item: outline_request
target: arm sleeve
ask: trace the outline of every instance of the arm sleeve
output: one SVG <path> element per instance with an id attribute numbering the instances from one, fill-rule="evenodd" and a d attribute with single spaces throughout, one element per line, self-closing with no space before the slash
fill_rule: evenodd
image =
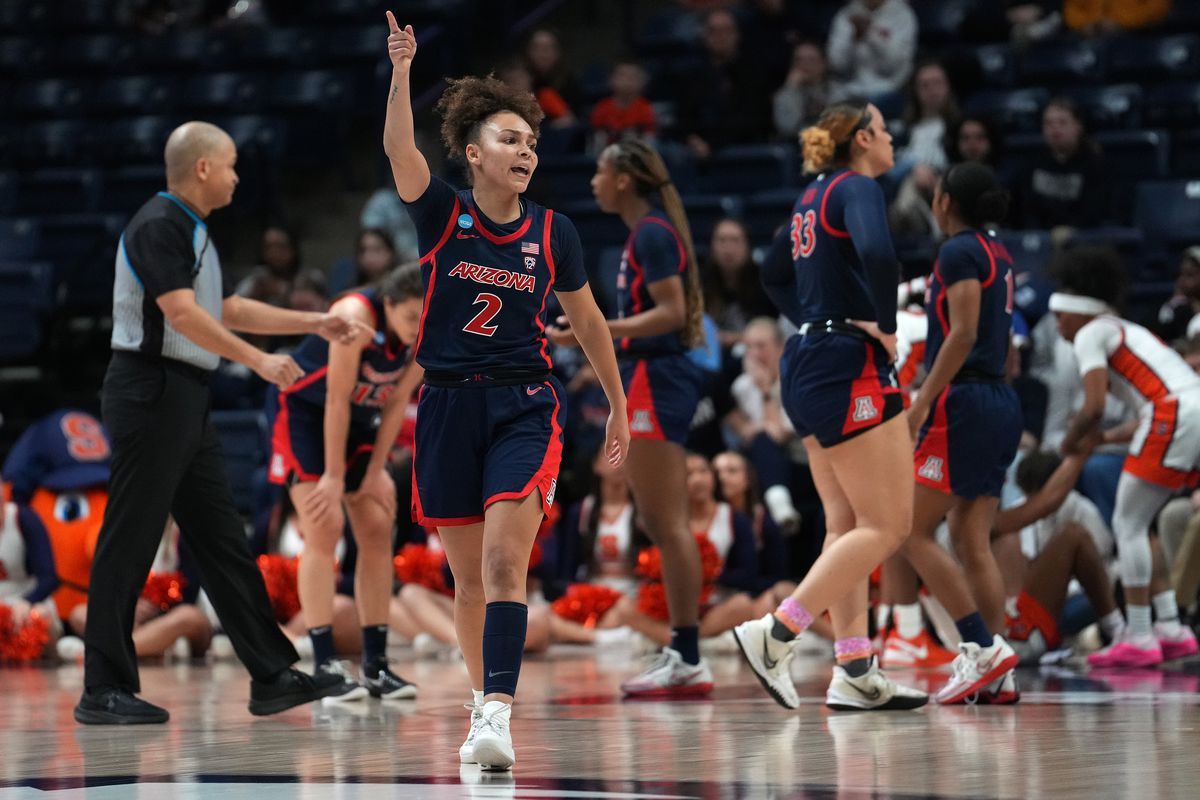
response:
<path id="1" fill-rule="evenodd" d="M 420 197 L 410 203 L 403 203 L 417 232 L 419 251 L 422 257 L 435 247 L 444 231 L 457 196 L 455 190 L 441 178 L 431 175 L 430 182 L 425 191 Z"/>
<path id="2" fill-rule="evenodd" d="M 193 269 L 196 259 L 191 237 L 186 230 L 177 223 L 167 218 L 155 218 L 146 221 L 127 233 L 122 241 L 126 257 L 145 293 L 152 299 L 156 299 L 163 294 L 180 289 L 194 288 Z"/>
<path id="3" fill-rule="evenodd" d="M 638 228 L 635 235 L 632 249 L 634 257 L 646 276 L 647 284 L 666 279 L 681 276 L 686 268 L 686 254 L 681 243 L 676 234 L 659 224 L 645 223 Z"/>
<path id="4" fill-rule="evenodd" d="M 557 291 L 576 291 L 587 285 L 587 276 L 583 261 L 582 247 L 578 233 L 572 222 L 565 216 L 555 213 L 552 219 L 551 243 L 555 268 L 555 275 L 553 289 Z"/>
<path id="5" fill-rule="evenodd" d="M 36 583 L 24 598 L 28 603 L 35 604 L 47 599 L 58 587 L 59 583 L 51 546 L 47 532 L 40 518 L 28 506 L 18 506 L 17 513 L 18 526 L 25 543 L 25 565 L 27 573 L 36 579 Z"/>
<path id="6" fill-rule="evenodd" d="M 1076 335 L 1073 345 L 1081 377 L 1098 368 L 1107 368 L 1109 356 L 1117 349 L 1122 332 L 1116 325 L 1100 320 L 1095 320 L 1082 327 Z"/>
<path id="7" fill-rule="evenodd" d="M 965 280 L 982 280 L 980 273 L 980 261 L 974 257 L 968 246 L 964 246 L 960 241 L 955 240 L 944 245 L 938 256 L 938 270 L 944 287 L 948 288 L 956 283 Z"/>
<path id="8" fill-rule="evenodd" d="M 804 323 L 802 307 L 800 303 L 795 282 L 795 267 L 791 255 L 790 229 L 784 226 L 772 242 L 764 258 L 761 268 L 761 280 L 765 293 L 774 306 L 797 327 Z"/>
<path id="9" fill-rule="evenodd" d="M 888 229 L 886 207 L 882 190 L 874 180 L 863 178 L 846 180 L 840 187 L 845 228 L 850 234 L 852 243 L 865 270 L 879 328 L 883 333 L 896 333 L 896 298 L 899 281 L 899 266 Z"/>
<path id="10" fill-rule="evenodd" d="M 752 522 L 743 514 L 734 510 L 733 517 L 734 538 L 721 574 L 716 582 L 727 588 L 752 593 L 758 589 L 759 574 Z"/>

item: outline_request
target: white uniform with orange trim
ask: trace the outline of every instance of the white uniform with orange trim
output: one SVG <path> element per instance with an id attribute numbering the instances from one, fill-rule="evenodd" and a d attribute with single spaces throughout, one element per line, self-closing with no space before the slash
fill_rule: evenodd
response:
<path id="1" fill-rule="evenodd" d="M 897 313 L 897 357 L 895 366 L 897 374 L 897 380 L 904 398 L 905 408 L 909 406 L 917 386 L 919 373 L 925 362 L 925 347 L 928 330 L 928 320 L 923 311 L 919 312 L 900 309 Z"/>
<path id="2" fill-rule="evenodd" d="M 1188 485 L 1200 463 L 1200 378 L 1177 353 L 1140 325 L 1106 314 L 1095 318 L 1080 329 L 1073 342 L 1081 376 L 1101 367 L 1108 370 L 1110 390 L 1131 409 L 1137 409 L 1140 418 L 1123 471 L 1148 482 L 1174 491 Z"/>

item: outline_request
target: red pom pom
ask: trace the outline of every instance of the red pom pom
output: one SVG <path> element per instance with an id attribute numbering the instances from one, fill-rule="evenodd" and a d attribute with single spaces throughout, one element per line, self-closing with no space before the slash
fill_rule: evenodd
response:
<path id="1" fill-rule="evenodd" d="M 705 534 L 697 534 L 696 538 L 701 560 L 703 582 L 706 584 L 714 582 L 720 575 L 723 569 L 722 560 L 715 547 Z"/>
<path id="2" fill-rule="evenodd" d="M 621 597 L 621 593 L 606 586 L 582 583 L 569 585 L 566 593 L 552 604 L 553 612 L 563 618 L 591 628 L 612 608 Z"/>
<path id="3" fill-rule="evenodd" d="M 278 554 L 266 554 L 258 557 L 257 563 L 260 570 L 277 620 L 282 623 L 286 623 L 295 617 L 300 611 L 300 603 L 298 593 L 298 559 L 290 559 Z"/>
<path id="4" fill-rule="evenodd" d="M 642 550 L 638 553 L 636 573 L 653 581 L 659 581 L 662 579 L 661 556 L 661 551 L 656 545 Z"/>
<path id="5" fill-rule="evenodd" d="M 394 558 L 394 568 L 397 579 L 404 583 L 418 584 L 438 593 L 450 594 L 445 582 L 443 570 L 444 554 L 430 550 L 427 546 L 418 544 L 406 544 Z"/>
<path id="6" fill-rule="evenodd" d="M 157 573 L 151 572 L 141 593 L 141 597 L 151 603 L 164 612 L 183 601 L 183 590 L 187 584 L 186 580 L 180 572 L 173 572 Z"/>
<path id="7" fill-rule="evenodd" d="M 14 622 L 11 607 L 0 603 L 0 661 L 15 662 L 29 662 L 41 656 L 50 640 L 50 630 L 49 621 L 36 610 L 32 610 L 24 623 L 18 627 Z"/>
<path id="8" fill-rule="evenodd" d="M 648 581 L 643 583 L 639 590 L 637 602 L 637 609 L 643 614 L 654 619 L 666 622 L 669 618 L 669 610 L 664 587 L 662 583 L 657 581 Z"/>

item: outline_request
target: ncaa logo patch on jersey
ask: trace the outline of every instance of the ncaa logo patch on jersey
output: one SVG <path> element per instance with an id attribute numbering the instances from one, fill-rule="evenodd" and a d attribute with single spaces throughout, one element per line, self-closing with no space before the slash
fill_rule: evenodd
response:
<path id="1" fill-rule="evenodd" d="M 878 417 L 880 413 L 873 402 L 871 397 L 859 397 L 854 399 L 855 404 L 852 418 L 854 422 L 865 422 Z"/>
<path id="2" fill-rule="evenodd" d="M 928 456 L 924 464 L 918 471 L 918 475 L 931 481 L 939 483 L 944 480 L 944 463 L 942 457 L 932 456 Z"/>
<path id="3" fill-rule="evenodd" d="M 635 410 L 630 426 L 631 431 L 639 433 L 654 433 L 654 425 L 648 410 Z"/>

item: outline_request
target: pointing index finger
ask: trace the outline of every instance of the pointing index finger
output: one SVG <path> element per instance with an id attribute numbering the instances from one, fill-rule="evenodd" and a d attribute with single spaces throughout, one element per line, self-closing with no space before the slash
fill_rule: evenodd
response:
<path id="1" fill-rule="evenodd" d="M 400 29 L 392 11 L 388 10 L 385 12 L 391 33 L 398 33 Z"/>

